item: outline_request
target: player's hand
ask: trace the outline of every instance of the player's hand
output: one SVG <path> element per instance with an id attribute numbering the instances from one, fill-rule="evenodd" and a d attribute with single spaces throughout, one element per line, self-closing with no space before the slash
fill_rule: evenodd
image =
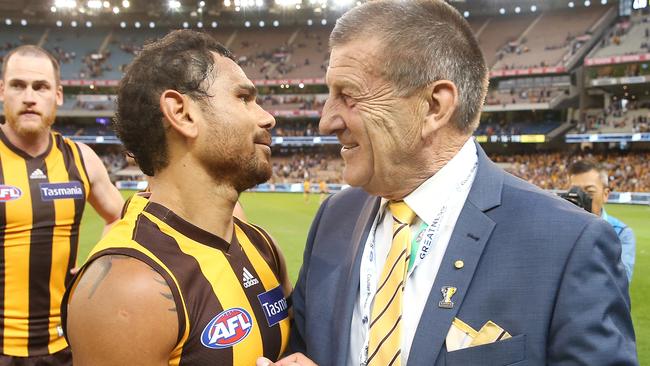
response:
<path id="1" fill-rule="evenodd" d="M 258 358 L 255 366 L 319 366 L 304 355 L 300 353 L 294 353 L 274 363 L 267 359 L 263 357 Z"/>

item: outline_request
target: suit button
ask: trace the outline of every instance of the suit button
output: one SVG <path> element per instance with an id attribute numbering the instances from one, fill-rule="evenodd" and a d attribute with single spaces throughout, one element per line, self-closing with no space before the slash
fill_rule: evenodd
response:
<path id="1" fill-rule="evenodd" d="M 458 260 L 454 262 L 454 267 L 457 269 L 462 269 L 464 266 L 464 262 L 462 260 Z"/>

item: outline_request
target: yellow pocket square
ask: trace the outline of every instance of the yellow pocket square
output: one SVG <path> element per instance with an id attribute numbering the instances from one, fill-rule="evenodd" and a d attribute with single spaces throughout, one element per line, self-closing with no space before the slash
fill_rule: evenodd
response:
<path id="1" fill-rule="evenodd" d="M 450 352 L 476 346 L 478 346 L 492 343 L 512 337 L 509 333 L 492 321 L 489 321 L 483 325 L 479 331 L 477 331 L 467 324 L 458 318 L 454 318 L 446 338 L 446 347 L 448 352 Z"/>

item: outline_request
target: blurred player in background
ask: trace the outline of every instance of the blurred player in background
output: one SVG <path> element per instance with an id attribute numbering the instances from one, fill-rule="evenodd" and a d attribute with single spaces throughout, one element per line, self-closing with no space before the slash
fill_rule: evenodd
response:
<path id="1" fill-rule="evenodd" d="M 149 179 L 150 198 L 137 196 L 132 199 L 125 215 L 93 250 L 63 302 L 68 305 L 63 320 L 77 366 L 130 365 L 252 365 L 261 353 L 274 360 L 284 352 L 288 341 L 289 319 L 287 298 L 291 288 L 282 256 L 266 231 L 232 217 L 240 193 L 270 178 L 271 129 L 275 124 L 274 118 L 256 103 L 257 90 L 234 60 L 232 54 L 209 35 L 188 30 L 172 32 L 157 42 L 147 45 L 128 67 L 118 89 L 118 112 L 115 122 L 117 134 Z"/>
<path id="2" fill-rule="evenodd" d="M 329 194 L 329 189 L 327 184 L 324 179 L 321 179 L 319 183 L 320 199 L 321 204 Z"/>
<path id="3" fill-rule="evenodd" d="M 51 130 L 58 107 L 63 101 L 59 64 L 48 52 L 36 46 L 26 45 L 10 51 L 4 58 L 0 88 L 0 98 L 4 103 L 5 123 L 0 126 L 0 254 L 0 365 L 71 365 L 71 355 L 61 329 L 60 306 L 64 291 L 71 278 L 70 270 L 76 265 L 79 227 L 86 201 L 92 205 L 108 225 L 118 219 L 123 202 L 121 195 L 110 181 L 104 165 L 95 153 L 86 145 L 72 141 Z"/>
<path id="4" fill-rule="evenodd" d="M 303 192 L 304 202 L 307 203 L 309 202 L 311 194 L 311 184 L 309 174 L 308 172 L 305 172 L 305 176 L 303 184 Z"/>
<path id="5" fill-rule="evenodd" d="M 621 260 L 625 268 L 628 280 L 631 281 L 635 262 L 635 238 L 633 230 L 620 220 L 608 214 L 605 210 L 604 206 L 608 199 L 610 192 L 608 175 L 606 171 L 599 166 L 596 162 L 587 160 L 581 160 L 570 165 L 568 169 L 570 186 L 576 186 L 583 190 L 592 199 L 591 212 L 607 221 L 614 229 L 621 243 Z"/>

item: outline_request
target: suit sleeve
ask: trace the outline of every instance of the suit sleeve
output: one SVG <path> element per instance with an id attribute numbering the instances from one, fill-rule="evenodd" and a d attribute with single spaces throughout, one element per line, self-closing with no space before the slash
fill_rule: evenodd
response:
<path id="1" fill-rule="evenodd" d="M 306 283 L 312 250 L 314 245 L 314 241 L 322 215 L 331 197 L 328 197 L 322 204 L 313 221 L 309 232 L 303 258 L 303 263 L 300 270 L 297 282 L 292 294 L 293 320 L 290 333 L 289 348 L 286 354 L 300 352 L 308 356 L 307 349 L 304 338 L 305 332 L 305 327 L 306 311 L 305 306 L 307 290 Z"/>
<path id="2" fill-rule="evenodd" d="M 620 260 L 621 246 L 615 233 L 609 224 L 602 220 L 594 219 L 587 225 L 580 235 L 566 263 L 563 275 L 557 295 L 549 335 L 547 358 L 547 365 L 613 365 L 638 365 L 633 327 L 630 312 L 630 303 L 626 273 Z"/>

